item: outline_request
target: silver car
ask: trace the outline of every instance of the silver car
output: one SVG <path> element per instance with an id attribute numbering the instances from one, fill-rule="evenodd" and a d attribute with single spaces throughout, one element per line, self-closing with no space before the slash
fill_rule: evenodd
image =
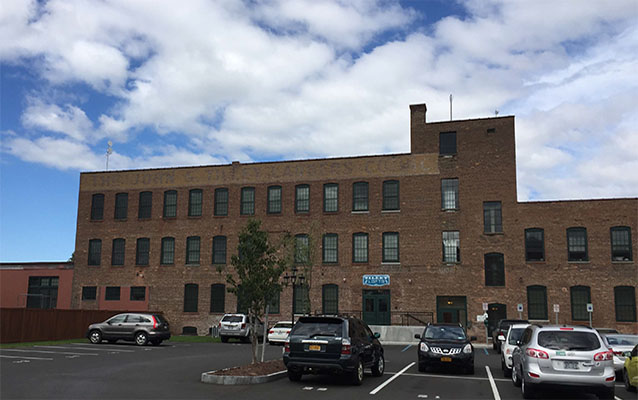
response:
<path id="1" fill-rule="evenodd" d="M 616 373 L 620 374 L 623 369 L 625 361 L 625 352 L 631 352 L 634 346 L 638 344 L 638 335 L 614 334 L 603 334 L 601 336 L 607 346 L 613 353 L 613 362 Z"/>
<path id="2" fill-rule="evenodd" d="M 253 328 L 248 316 L 245 314 L 225 314 L 222 318 L 219 324 L 219 334 L 222 342 L 227 343 L 229 338 L 237 338 L 244 342 L 249 342 L 251 339 L 251 333 Z M 263 338 L 264 323 L 257 317 L 255 327 L 258 338 Z"/>
<path id="3" fill-rule="evenodd" d="M 576 388 L 595 391 L 601 399 L 614 399 L 615 374 L 612 360 L 613 354 L 602 341 L 599 335 L 594 329 L 584 326 L 546 326 L 530 325 L 524 331 L 513 352 L 512 379 L 515 386 L 520 386 L 524 398 L 534 398 L 537 391 L 543 388 Z"/>

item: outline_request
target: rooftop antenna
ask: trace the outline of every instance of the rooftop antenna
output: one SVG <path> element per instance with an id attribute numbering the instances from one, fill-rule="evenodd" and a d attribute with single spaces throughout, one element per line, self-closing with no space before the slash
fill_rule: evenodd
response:
<path id="1" fill-rule="evenodd" d="M 112 153 L 113 152 L 112 147 L 112 141 L 109 140 L 107 143 L 108 145 L 106 152 L 106 169 L 108 172 L 109 162 L 109 157 Z"/>
<path id="2" fill-rule="evenodd" d="M 453 95 L 451 94 L 449 95 L 450 107 L 450 121 L 452 121 L 452 107 Z"/>
<path id="3" fill-rule="evenodd" d="M 499 113 L 500 112 L 496 109 L 495 108 L 494 113 L 495 117 L 497 117 Z"/>

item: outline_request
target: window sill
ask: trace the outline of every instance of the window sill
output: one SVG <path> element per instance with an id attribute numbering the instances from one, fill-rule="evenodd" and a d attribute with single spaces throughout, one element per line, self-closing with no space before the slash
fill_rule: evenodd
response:
<path id="1" fill-rule="evenodd" d="M 526 263 L 531 264 L 544 264 L 548 261 L 544 260 L 526 260 Z"/>
<path id="2" fill-rule="evenodd" d="M 111 267 L 119 268 L 123 268 L 125 266 L 122 264 L 120 265 L 111 265 Z"/>
<path id="3" fill-rule="evenodd" d="M 203 217 L 200 215 L 194 216 L 188 215 L 188 219 L 200 219 Z"/>
<path id="4" fill-rule="evenodd" d="M 381 266 L 399 266 L 401 265 L 400 262 L 383 262 L 382 261 Z"/>
<path id="5" fill-rule="evenodd" d="M 138 221 L 147 221 L 151 220 L 151 217 L 147 217 L 141 218 L 138 217 Z"/>
<path id="6" fill-rule="evenodd" d="M 127 218 L 119 219 L 115 219 L 114 217 L 114 221 L 119 222 L 127 222 L 128 220 Z"/>
<path id="7" fill-rule="evenodd" d="M 322 262 L 322 265 L 325 266 L 331 267 L 335 266 L 339 266 L 339 262 Z"/>
<path id="8" fill-rule="evenodd" d="M 295 215 L 309 215 L 310 213 L 310 211 L 295 211 Z"/>
<path id="9" fill-rule="evenodd" d="M 402 211 L 399 209 L 395 210 L 382 210 L 381 213 L 384 214 L 388 214 L 399 213 Z"/>
<path id="10" fill-rule="evenodd" d="M 569 261 L 568 259 L 568 263 L 571 264 L 589 264 L 592 263 L 588 260 L 580 261 Z"/>
<path id="11" fill-rule="evenodd" d="M 90 222 L 102 222 L 105 220 L 103 219 L 90 219 Z"/>
<path id="12" fill-rule="evenodd" d="M 223 218 L 228 217 L 227 213 L 226 215 L 213 215 L 214 218 Z"/>
<path id="13" fill-rule="evenodd" d="M 453 213 L 460 211 L 460 209 L 458 208 L 452 208 L 454 209 L 450 208 L 448 209 L 442 208 L 441 210 L 442 212 Z"/>
<path id="14" fill-rule="evenodd" d="M 504 235 L 504 232 L 485 232 L 482 234 L 489 236 L 500 236 Z"/>
<path id="15" fill-rule="evenodd" d="M 612 264 L 634 264 L 634 261 L 632 260 L 621 260 L 623 261 L 617 260 L 619 261 L 612 261 Z"/>
<path id="16" fill-rule="evenodd" d="M 136 267 L 149 267 L 149 264 L 135 264 Z"/>
<path id="17" fill-rule="evenodd" d="M 187 267 L 198 267 L 201 265 L 198 263 L 188 263 L 184 265 Z"/>
<path id="18" fill-rule="evenodd" d="M 369 214 L 369 210 L 365 210 L 367 211 L 351 211 L 351 214 Z"/>
<path id="19" fill-rule="evenodd" d="M 160 264 L 161 267 L 171 267 L 175 265 L 174 263 L 170 264 Z"/>
<path id="20" fill-rule="evenodd" d="M 458 266 L 462 263 L 460 262 L 442 262 L 441 266 Z"/>
<path id="21" fill-rule="evenodd" d="M 250 218 L 255 216 L 255 214 L 240 214 L 240 217 L 246 218 Z"/>
<path id="22" fill-rule="evenodd" d="M 176 216 L 166 217 L 168 216 L 163 216 L 162 219 L 165 220 L 176 220 L 177 218 Z"/>
<path id="23" fill-rule="evenodd" d="M 339 214 L 339 210 L 333 211 L 325 211 L 324 209 L 323 214 L 326 215 L 337 215 Z"/>
<path id="24" fill-rule="evenodd" d="M 267 216 L 281 216 L 282 214 L 282 212 L 267 212 Z"/>
<path id="25" fill-rule="evenodd" d="M 352 264 L 358 266 L 370 265 L 369 264 L 369 262 L 367 261 L 353 261 Z"/>

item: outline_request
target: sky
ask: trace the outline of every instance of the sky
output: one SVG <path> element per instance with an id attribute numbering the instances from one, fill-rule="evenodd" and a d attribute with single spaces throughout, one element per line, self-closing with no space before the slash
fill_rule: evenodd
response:
<path id="1" fill-rule="evenodd" d="M 80 172 L 105 170 L 107 141 L 113 141 L 108 170 L 216 164 L 409 152 L 409 104 L 427 103 L 427 121 L 449 120 L 449 95 L 453 93 L 453 119 L 515 115 L 519 201 L 638 197 L 638 2 L 634 0 L 577 1 L 571 0 L 504 1 L 392 0 L 282 0 L 208 1 L 106 0 L 48 1 L 2 0 L 0 11 L 0 261 L 64 261 L 74 252 Z"/>

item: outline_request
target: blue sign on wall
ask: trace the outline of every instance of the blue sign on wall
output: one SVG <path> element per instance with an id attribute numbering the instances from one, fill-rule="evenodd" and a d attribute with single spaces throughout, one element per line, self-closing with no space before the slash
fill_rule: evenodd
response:
<path id="1" fill-rule="evenodd" d="M 390 276 L 388 275 L 363 275 L 363 285 L 368 286 L 385 286 L 390 285 Z"/>

